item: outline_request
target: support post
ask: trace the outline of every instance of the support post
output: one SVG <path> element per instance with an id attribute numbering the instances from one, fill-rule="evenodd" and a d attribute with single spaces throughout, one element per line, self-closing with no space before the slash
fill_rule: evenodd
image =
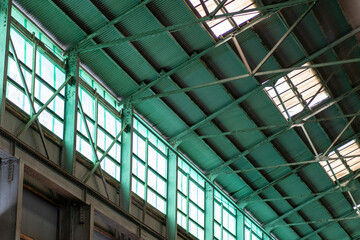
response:
<path id="1" fill-rule="evenodd" d="M 0 231 L 2 239 L 20 239 L 20 227 L 21 221 L 22 201 L 23 185 L 24 167 L 23 163 L 19 160 L 14 158 L 4 158 L 0 160 Z"/>
<path id="2" fill-rule="evenodd" d="M 214 189 L 212 185 L 210 183 L 206 182 L 205 187 L 205 239 L 213 239 L 214 237 Z"/>
<path id="3" fill-rule="evenodd" d="M 171 150 L 169 150 L 168 171 L 167 195 L 167 213 L 166 217 L 167 217 L 166 221 L 167 229 L 167 239 L 177 239 L 177 155 Z"/>
<path id="4" fill-rule="evenodd" d="M 7 71 L 8 67 L 9 40 L 10 33 L 11 17 L 11 10 L 12 0 L 0 0 L 0 38 L 0 86 L 2 86 L 0 93 L 0 125 L 3 126 L 5 110 L 6 94 Z"/>
<path id="5" fill-rule="evenodd" d="M 73 173 L 73 166 L 75 161 L 76 155 L 76 143 L 77 121 L 77 107 L 78 97 L 79 79 L 78 81 L 79 67 L 78 58 L 75 52 L 71 52 L 67 60 L 66 69 L 66 78 L 70 77 L 69 83 L 65 87 L 65 104 L 64 127 L 64 134 L 63 138 L 64 140 L 62 156 L 62 165 L 65 170 L 70 173 Z"/>
<path id="6" fill-rule="evenodd" d="M 60 214 L 60 240 L 75 240 L 80 239 L 89 240 L 93 240 L 94 224 L 94 210 L 92 206 L 86 204 L 69 202 L 61 209 Z"/>
<path id="7" fill-rule="evenodd" d="M 239 240 L 244 240 L 244 215 L 238 210 L 236 210 L 236 239 Z"/>
<path id="8" fill-rule="evenodd" d="M 123 132 L 121 138 L 122 147 L 121 148 L 121 174 L 120 205 L 125 211 L 130 212 L 131 200 L 131 187 L 132 155 L 132 108 L 130 104 L 124 104 L 122 111 L 122 124 L 126 124 L 127 126 Z"/>

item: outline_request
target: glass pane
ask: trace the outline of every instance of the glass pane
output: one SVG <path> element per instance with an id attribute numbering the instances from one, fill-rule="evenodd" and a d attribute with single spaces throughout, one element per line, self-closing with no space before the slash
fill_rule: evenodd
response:
<path id="1" fill-rule="evenodd" d="M 144 164 L 140 162 L 140 161 L 133 157 L 132 168 L 132 173 L 140 179 L 145 182 L 145 168 Z"/>
<path id="2" fill-rule="evenodd" d="M 149 166 L 153 168 L 155 170 L 161 175 L 165 178 L 167 178 L 166 172 L 167 166 L 167 162 L 165 158 L 153 148 L 150 145 L 148 148 L 148 162 Z"/>
<path id="3" fill-rule="evenodd" d="M 140 158 L 144 161 L 145 161 L 146 147 L 145 141 L 135 133 L 133 135 L 133 153 L 137 155 L 136 156 Z"/>
<path id="4" fill-rule="evenodd" d="M 144 189 L 145 191 L 144 186 L 141 182 L 140 182 L 134 178 L 132 178 L 132 191 L 142 198 L 144 199 L 144 192 L 145 194 Z"/>

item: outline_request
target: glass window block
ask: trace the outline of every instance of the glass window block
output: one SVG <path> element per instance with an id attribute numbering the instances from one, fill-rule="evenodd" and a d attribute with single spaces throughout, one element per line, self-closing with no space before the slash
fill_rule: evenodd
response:
<path id="1" fill-rule="evenodd" d="M 214 223 L 214 236 L 218 239 L 220 240 L 221 238 L 221 226 L 216 223 Z"/>
<path id="2" fill-rule="evenodd" d="M 216 202 L 214 202 L 214 219 L 219 223 L 221 223 L 221 206 Z"/>
<path id="3" fill-rule="evenodd" d="M 54 118 L 54 128 L 53 132 L 59 137 L 62 139 L 63 139 L 63 132 L 64 128 L 63 123 L 58 120 L 59 119 Z"/>
<path id="4" fill-rule="evenodd" d="M 106 110 L 105 112 L 106 124 L 106 128 L 105 128 L 108 132 L 114 136 L 118 135 L 117 134 L 115 130 L 115 117 L 110 113 Z"/>
<path id="5" fill-rule="evenodd" d="M 165 158 L 153 148 L 150 145 L 148 148 L 148 165 L 158 172 L 161 175 L 165 178 L 167 178 L 166 171 L 167 166 L 167 162 Z"/>
<path id="6" fill-rule="evenodd" d="M 187 199 L 179 193 L 177 193 L 177 208 L 183 212 L 183 213 L 187 214 Z"/>
<path id="7" fill-rule="evenodd" d="M 165 214 L 165 203 L 163 199 L 162 199 L 158 196 L 152 191 L 148 189 L 147 192 L 147 201 L 156 208 Z"/>
<path id="8" fill-rule="evenodd" d="M 178 171 L 177 174 L 178 172 L 178 181 L 177 185 L 178 189 L 179 190 L 185 195 L 187 196 L 187 179 L 186 174 L 185 176 L 182 172 Z"/>
<path id="9" fill-rule="evenodd" d="M 64 117 L 64 100 L 57 96 L 56 96 L 54 100 L 49 104 L 50 109 L 52 109 L 57 115 L 63 119 Z"/>
<path id="10" fill-rule="evenodd" d="M 7 87 L 7 95 L 8 99 L 16 105 L 23 110 L 28 114 L 30 114 L 30 106 L 28 101 L 24 93 L 17 88 L 15 86 L 8 82 Z"/>
<path id="11" fill-rule="evenodd" d="M 110 175 L 115 178 L 116 178 L 116 173 L 118 169 L 117 170 L 117 165 L 112 161 L 106 157 L 105 158 L 103 161 L 104 163 L 104 167 L 103 169 Z"/>
<path id="12" fill-rule="evenodd" d="M 85 91 L 80 88 L 80 98 L 81 104 L 83 108 L 84 113 L 90 117 L 92 119 L 94 119 L 94 99 Z"/>
<path id="13" fill-rule="evenodd" d="M 143 163 L 138 160 L 134 157 L 133 156 L 132 169 L 132 173 L 140 179 L 145 182 L 145 167 Z"/>
<path id="14" fill-rule="evenodd" d="M 145 160 L 146 146 L 145 141 L 141 138 L 135 133 L 133 135 L 133 153 L 135 153 L 137 157 L 141 158 L 144 162 Z"/>
<path id="15" fill-rule="evenodd" d="M 105 111 L 104 107 L 100 104 L 98 104 L 98 125 L 103 126 L 101 127 L 105 128 Z"/>
<path id="16" fill-rule="evenodd" d="M 187 222 L 186 216 L 181 213 L 178 211 L 177 214 L 177 222 L 182 228 L 187 229 L 187 225 L 186 220 Z"/>
<path id="17" fill-rule="evenodd" d="M 134 178 L 132 178 L 132 191 L 142 198 L 144 199 L 144 197 L 145 189 L 143 184 Z"/>
<path id="18" fill-rule="evenodd" d="M 40 72 L 37 72 L 38 75 L 48 83 L 52 86 L 55 87 L 55 76 L 54 71 L 55 73 L 55 67 L 53 63 L 48 60 L 45 56 L 38 51 L 37 50 L 37 55 L 40 59 L 40 64 L 39 69 L 40 67 Z"/>
<path id="19" fill-rule="evenodd" d="M 148 179 L 147 181 L 148 185 L 161 195 L 164 197 L 166 197 L 166 185 L 165 181 L 164 181 L 154 173 L 150 170 L 148 170 Z"/>
<path id="20" fill-rule="evenodd" d="M 92 161 L 92 150 L 90 144 L 86 141 L 81 138 L 82 137 L 77 136 L 77 141 L 76 139 L 77 147 L 77 151 L 80 152 L 80 153 L 91 161 Z"/>
<path id="21" fill-rule="evenodd" d="M 191 181 L 189 183 L 189 195 L 190 199 L 200 207 L 203 209 L 204 209 L 204 191 L 197 186 L 196 184 Z"/>
<path id="22" fill-rule="evenodd" d="M 193 204 L 191 203 L 189 203 L 189 217 L 195 221 L 197 223 L 202 226 L 204 226 L 204 213 Z"/>
<path id="23" fill-rule="evenodd" d="M 121 146 L 120 144 L 116 142 L 113 146 L 109 152 L 109 155 L 113 158 L 119 162 L 120 162 L 121 158 Z"/>
<path id="24" fill-rule="evenodd" d="M 245 228 L 245 240 L 251 240 L 251 231 L 247 228 Z"/>
<path id="25" fill-rule="evenodd" d="M 14 29 L 11 29 L 10 32 L 11 38 L 14 45 L 14 48 L 16 52 L 18 58 L 21 62 L 25 62 L 25 41 L 21 35 L 17 33 Z M 10 44 L 9 42 L 9 49 L 11 49 Z"/>
<path id="26" fill-rule="evenodd" d="M 37 79 L 35 81 L 35 97 L 43 103 L 47 103 L 46 102 L 53 94 L 52 90 L 51 90 L 42 83 Z M 50 105 L 49 104 L 49 108 L 52 109 Z"/>
<path id="27" fill-rule="evenodd" d="M 61 85 L 65 82 L 65 73 L 62 71 L 57 67 L 55 67 L 55 89 L 59 89 Z M 60 93 L 63 97 L 65 94 L 65 86 L 60 92 Z"/>

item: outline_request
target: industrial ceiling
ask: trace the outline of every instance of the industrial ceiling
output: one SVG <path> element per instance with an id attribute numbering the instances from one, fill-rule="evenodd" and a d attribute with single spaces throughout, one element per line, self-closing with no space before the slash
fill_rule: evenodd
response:
<path id="1" fill-rule="evenodd" d="M 261 225 L 279 239 L 360 239 L 360 220 L 353 207 L 360 203 L 359 166 L 359 119 L 360 101 L 359 97 L 360 51 L 356 35 L 360 30 L 360 2 L 355 0 L 291 0 L 287 1 L 271 0 L 253 1 L 137 0 L 118 1 L 112 0 L 48 0 L 38 1 L 14 0 L 14 4 L 53 38 L 65 52 L 77 51 L 82 65 L 108 87 L 120 99 L 122 104 L 131 104 L 138 113 L 193 162 L 212 180 L 229 194 L 237 203 L 258 220 Z M 252 5 L 245 9 L 232 9 L 231 4 L 245 2 Z"/>

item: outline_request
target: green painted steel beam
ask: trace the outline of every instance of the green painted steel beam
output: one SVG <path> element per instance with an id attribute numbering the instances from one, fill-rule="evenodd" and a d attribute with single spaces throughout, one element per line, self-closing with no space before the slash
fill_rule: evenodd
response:
<path id="1" fill-rule="evenodd" d="M 131 193 L 132 163 L 132 131 L 133 127 L 132 123 L 133 121 L 132 106 L 126 103 L 123 107 L 121 116 L 122 124 L 126 124 L 127 128 L 123 132 L 121 138 L 121 169 L 120 200 L 120 205 L 125 211 L 130 212 L 131 200 Z"/>
<path id="2" fill-rule="evenodd" d="M 244 215 L 238 210 L 236 210 L 236 231 L 237 235 L 236 236 L 236 240 L 245 240 L 244 227 L 245 226 L 244 219 Z"/>
<path id="3" fill-rule="evenodd" d="M 79 64 L 77 55 L 75 52 L 71 52 L 68 56 L 68 58 L 66 61 L 66 79 L 70 77 L 70 81 L 65 87 L 65 94 L 64 129 L 63 141 L 62 158 L 62 165 L 65 170 L 70 173 L 73 173 L 73 169 L 76 156 L 76 144 L 77 122 L 77 109 L 79 82 Z"/>
<path id="4" fill-rule="evenodd" d="M 222 107 L 217 111 L 211 114 L 207 117 L 190 127 L 186 130 L 170 138 L 169 142 L 179 141 L 187 134 L 191 132 L 220 115 L 221 114 L 232 107 L 244 101 L 248 98 L 254 94 L 259 92 L 263 90 L 264 86 L 259 84 L 257 87 L 240 97 L 233 102 L 229 103 L 229 104 Z M 328 45 L 314 53 L 310 56 L 300 61 L 293 65 L 293 67 L 301 66 L 306 63 L 316 58 L 330 49 L 338 45 L 353 36 L 360 32 L 360 27 L 357 28 L 341 37 L 337 40 Z M 274 82 L 285 75 L 288 72 L 284 72 L 281 74 L 279 74 L 271 78 L 268 82 Z"/>
<path id="5" fill-rule="evenodd" d="M 170 239 L 177 239 L 177 178 L 177 166 L 178 168 L 177 158 L 178 158 L 176 153 L 169 149 L 168 169 L 167 178 L 167 211 L 166 218 L 167 238 Z"/>
<path id="6" fill-rule="evenodd" d="M 6 86 L 7 78 L 8 62 L 9 44 L 11 15 L 11 11 L 12 1 L 10 0 L 0 0 L 0 23 L 1 21 L 0 28 L 0 82 L 0 86 L 2 86 L 0 93 L 0 126 L 3 126 L 4 120 L 6 97 Z"/>
<path id="7" fill-rule="evenodd" d="M 205 230 L 205 239 L 214 239 L 214 189 L 207 181 L 205 184 Z"/>

